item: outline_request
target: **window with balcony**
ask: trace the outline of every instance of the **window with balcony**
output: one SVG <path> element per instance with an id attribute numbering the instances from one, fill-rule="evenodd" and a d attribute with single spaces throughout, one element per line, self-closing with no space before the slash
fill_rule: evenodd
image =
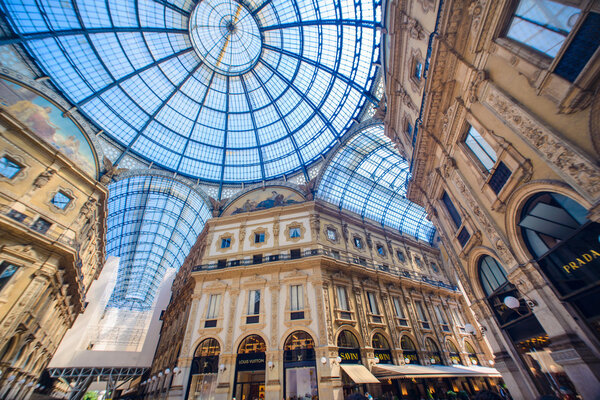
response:
<path id="1" fill-rule="evenodd" d="M 396 318 L 397 318 L 400 326 L 408 326 L 408 321 L 402 305 L 401 301 L 399 297 L 393 297 L 392 299 Z"/>
<path id="2" fill-rule="evenodd" d="M 260 289 L 255 290 L 249 290 L 248 306 L 246 322 L 248 324 L 255 323 L 259 323 L 260 305 Z"/>
<path id="3" fill-rule="evenodd" d="M 290 285 L 290 301 L 291 319 L 293 320 L 304 319 L 304 311 L 303 285 Z"/>
<path id="4" fill-rule="evenodd" d="M 220 307 L 221 299 L 222 294 L 211 294 L 209 297 L 208 307 L 207 310 L 206 319 L 204 327 L 206 328 L 215 327 L 217 326 L 217 320 Z"/>
<path id="5" fill-rule="evenodd" d="M 337 293 L 338 305 L 340 312 L 340 319 L 352 319 L 347 295 L 346 288 L 341 286 L 337 286 L 336 289 Z"/>
<path id="6" fill-rule="evenodd" d="M 430 325 L 428 321 L 427 315 L 424 309 L 423 305 L 421 301 L 415 301 L 415 307 L 419 321 L 420 321 L 423 329 L 431 329 Z"/>
<path id="7" fill-rule="evenodd" d="M 375 294 L 372 292 L 367 292 L 367 296 L 369 305 L 369 309 L 372 315 L 371 316 L 372 322 L 379 323 L 383 322 L 382 321 L 382 317 L 381 317 L 379 312 L 377 300 Z"/>

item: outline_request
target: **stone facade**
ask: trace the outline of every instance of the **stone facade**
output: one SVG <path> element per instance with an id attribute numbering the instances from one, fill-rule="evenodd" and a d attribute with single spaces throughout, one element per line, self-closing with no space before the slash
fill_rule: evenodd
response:
<path id="1" fill-rule="evenodd" d="M 448 341 L 460 349 L 460 362 L 467 366 L 472 362 L 465 348 L 467 344 L 476 349 L 479 361 L 490 366 L 491 355 L 481 335 L 474 336 L 464 331 L 466 323 L 475 324 L 461 293 L 446 273 L 449 260 L 437 249 L 427 244 L 395 233 L 317 200 L 281 207 L 214 218 L 208 221 L 203 232 L 176 277 L 171 302 L 164 314 L 161 337 L 150 375 L 146 377 L 141 388 L 146 398 L 191 398 L 194 387 L 190 384 L 192 363 L 200 345 L 208 339 L 215 339 L 219 346 L 218 369 L 214 391 L 218 399 L 229 399 L 236 395 L 236 356 L 241 342 L 250 335 L 259 335 L 266 344 L 264 389 L 265 399 L 280 399 L 285 396 L 285 340 L 294 332 L 303 331 L 313 338 L 319 397 L 326 399 L 342 399 L 344 386 L 338 356 L 338 338 L 341 331 L 350 331 L 359 339 L 361 363 L 370 369 L 375 365 L 375 351 L 371 343 L 374 334 L 381 334 L 390 345 L 391 363 L 405 363 L 400 339 L 406 335 L 416 344 L 422 364 L 429 364 L 431 356 L 425 346 L 425 338 L 431 338 L 442 350 L 442 363 L 451 366 Z M 248 304 L 252 290 L 260 290 L 260 307 L 256 315 L 252 314 Z M 300 286 L 300 307 L 293 308 L 291 290 Z M 347 295 L 348 309 L 341 306 L 337 289 L 342 287 Z M 419 318 L 414 302 L 424 305 L 426 322 Z M 212 315 L 210 309 L 214 296 L 219 296 L 218 311 Z M 370 306 L 368 296 L 373 296 L 378 305 L 377 315 Z M 394 301 L 399 301 L 403 310 L 402 318 L 395 312 Z M 439 320 L 435 310 L 436 306 L 443 310 L 443 323 Z M 377 384 L 369 389 L 375 393 L 381 390 Z"/>
<path id="2" fill-rule="evenodd" d="M 514 398 L 531 399 L 547 392 L 557 394 L 558 389 L 549 384 L 536 385 L 516 345 L 496 318 L 480 282 L 478 266 L 483 256 L 491 256 L 504 267 L 510 282 L 518 291 L 546 333 L 553 361 L 568 377 L 576 391 L 585 398 L 594 398 L 600 392 L 599 345 L 597 329 L 593 320 L 582 315 L 572 302 L 561 297 L 545 275 L 527 245 L 520 223 L 528 201 L 541 193 L 554 193 L 575 201 L 588 212 L 587 221 L 598 221 L 599 187 L 597 107 L 598 99 L 598 53 L 594 54 L 571 82 L 559 69 L 559 65 L 570 62 L 569 46 L 586 21 L 600 11 L 597 1 L 557 1 L 580 9 L 564 43 L 554 59 L 506 35 L 519 1 L 445 0 L 440 8 L 426 10 L 411 2 L 390 2 L 388 14 L 391 28 L 387 39 L 388 55 L 386 96 L 388 105 L 385 121 L 388 134 L 412 163 L 412 177 L 407 197 L 425 207 L 435 225 L 480 324 L 494 351 L 497 365 Z M 425 78 L 420 86 L 411 86 L 411 63 L 406 58 L 407 48 L 417 48 L 424 54 L 431 53 Z M 466 142 L 471 127 L 475 129 L 492 149 L 495 156 L 489 169 Z M 405 104 L 406 95 L 398 87 L 405 87 L 420 113 Z M 416 36 L 413 26 L 423 26 L 427 34 Z M 410 24 L 397 24 L 411 18 L 418 20 Z M 449 201 L 456 208 L 455 216 L 448 208 Z M 407 121 L 413 125 L 406 130 Z"/>
<path id="3" fill-rule="evenodd" d="M 58 346 L 64 334 L 85 306 L 85 294 L 91 283 L 99 274 L 105 255 L 105 230 L 107 190 L 102 184 L 85 174 L 68 158 L 38 137 L 4 110 L 0 110 L 0 157 L 6 157 L 20 167 L 14 176 L 0 175 L 0 260 L 2 271 L 0 287 L 0 397 L 14 399 L 27 398 Z M 68 204 L 52 202 L 58 192 L 68 195 Z"/>

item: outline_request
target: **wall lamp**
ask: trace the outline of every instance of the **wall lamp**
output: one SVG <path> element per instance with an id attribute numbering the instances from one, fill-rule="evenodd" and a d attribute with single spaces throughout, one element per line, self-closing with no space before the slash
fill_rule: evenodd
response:
<path id="1" fill-rule="evenodd" d="M 410 364 L 410 359 L 408 358 L 404 358 L 404 363 L 406 364 Z"/>
<path id="2" fill-rule="evenodd" d="M 179 374 L 181 371 L 179 367 L 175 367 L 173 370 L 174 375 L 175 374 Z"/>
<path id="3" fill-rule="evenodd" d="M 336 357 L 336 358 L 332 360 L 332 364 L 338 365 L 342 362 L 342 358 L 339 356 Z"/>
<path id="4" fill-rule="evenodd" d="M 273 369 L 274 367 L 274 363 L 271 361 L 269 361 L 268 364 L 267 363 L 269 369 Z"/>
<path id="5" fill-rule="evenodd" d="M 219 372 L 223 372 L 227 369 L 225 365 L 226 364 L 220 364 L 219 367 Z"/>
<path id="6" fill-rule="evenodd" d="M 326 363 L 327 365 L 327 358 L 323 356 L 320 360 L 321 364 L 325 365 Z"/>

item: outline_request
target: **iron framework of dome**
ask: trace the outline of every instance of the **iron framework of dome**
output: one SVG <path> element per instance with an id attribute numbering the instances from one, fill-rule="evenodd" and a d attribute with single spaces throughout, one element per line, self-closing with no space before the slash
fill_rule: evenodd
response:
<path id="1" fill-rule="evenodd" d="M 377 102 L 371 91 L 375 78 L 379 56 L 381 8 L 379 2 L 283 0 L 203 0 L 197 3 L 189 0 L 99 0 L 46 1 L 16 0 L 2 3 L 3 10 L 16 35 L 14 42 L 22 44 L 44 72 L 73 105 L 122 147 L 123 151 L 117 162 L 128 152 L 139 155 L 153 164 L 186 176 L 219 183 L 256 182 L 304 171 L 341 138 L 361 112 L 366 101 Z"/>

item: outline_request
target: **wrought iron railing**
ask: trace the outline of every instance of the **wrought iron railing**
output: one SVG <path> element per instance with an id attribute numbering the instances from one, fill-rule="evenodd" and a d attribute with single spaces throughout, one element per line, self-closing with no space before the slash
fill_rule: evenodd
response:
<path id="1" fill-rule="evenodd" d="M 412 271 L 398 268 L 393 268 L 384 264 L 378 264 L 364 258 L 360 257 L 341 255 L 325 249 L 311 249 L 300 252 L 300 257 L 296 251 L 293 256 L 289 253 L 284 253 L 276 255 L 262 257 L 260 262 L 256 262 L 255 258 L 245 259 L 227 260 L 227 263 L 222 260 L 211 263 L 196 266 L 192 268 L 192 272 L 197 272 L 208 271 L 269 263 L 310 257 L 321 256 L 330 257 L 340 261 L 359 266 L 372 270 L 376 270 L 414 281 L 425 283 L 429 285 L 446 289 L 453 291 L 458 291 L 458 286 Z"/>

